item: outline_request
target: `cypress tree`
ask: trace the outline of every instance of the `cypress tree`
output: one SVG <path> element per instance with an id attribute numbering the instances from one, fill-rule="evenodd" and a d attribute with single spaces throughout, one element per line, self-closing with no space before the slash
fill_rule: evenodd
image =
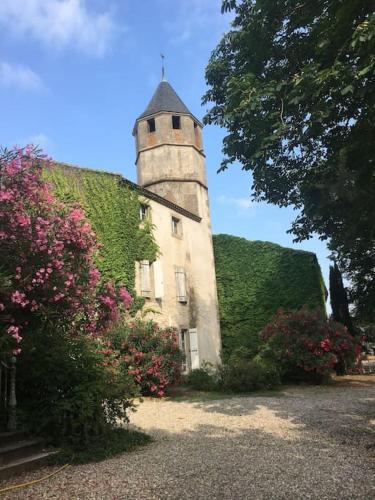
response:
<path id="1" fill-rule="evenodd" d="M 350 333 L 353 335 L 354 333 L 353 325 L 349 310 L 348 300 L 346 290 L 343 284 L 342 276 L 340 271 L 335 261 L 334 266 L 330 266 L 329 282 L 330 292 L 330 300 L 332 311 L 332 315 L 334 320 L 339 322 L 345 325 Z"/>

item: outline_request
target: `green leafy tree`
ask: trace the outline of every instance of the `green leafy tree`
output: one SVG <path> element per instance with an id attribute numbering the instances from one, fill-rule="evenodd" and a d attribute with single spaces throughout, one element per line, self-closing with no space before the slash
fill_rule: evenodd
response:
<path id="1" fill-rule="evenodd" d="M 212 54 L 206 70 L 206 80 L 209 87 L 203 99 L 204 103 L 211 103 L 204 121 L 225 127 L 228 132 L 223 145 L 224 158 L 220 170 L 237 160 L 252 174 L 254 198 L 283 206 L 293 205 L 300 212 L 290 230 L 299 242 L 317 233 L 321 239 L 328 239 L 330 248 L 352 284 L 351 299 L 356 305 L 357 315 L 369 322 L 374 319 L 375 303 L 375 224 L 375 182 L 374 169 L 375 147 L 375 122 L 373 110 L 375 103 L 375 22 L 374 2 L 367 0 L 318 0 L 310 3 L 305 0 L 225 0 L 222 6 L 223 11 L 233 10 L 235 15 L 231 30 L 224 36 Z"/>

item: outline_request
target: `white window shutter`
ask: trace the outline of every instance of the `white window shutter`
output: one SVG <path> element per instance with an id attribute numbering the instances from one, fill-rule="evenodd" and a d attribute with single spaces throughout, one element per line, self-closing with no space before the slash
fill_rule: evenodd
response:
<path id="1" fill-rule="evenodd" d="M 164 285 L 163 276 L 162 265 L 160 260 L 156 260 L 153 265 L 154 273 L 154 281 L 155 295 L 155 299 L 161 299 L 164 295 Z"/>
<path id="2" fill-rule="evenodd" d="M 175 272 L 176 274 L 177 299 L 181 302 L 187 302 L 186 283 L 186 277 L 184 268 L 178 267 Z"/>
<path id="3" fill-rule="evenodd" d="M 195 329 L 189 329 L 190 351 L 191 369 L 198 369 L 200 366 L 199 355 L 198 340 L 197 329 L 193 328 Z"/>
<path id="4" fill-rule="evenodd" d="M 150 278 L 150 268 L 149 261 L 144 260 L 140 262 L 141 280 L 141 295 L 145 297 L 150 297 L 151 293 Z"/>

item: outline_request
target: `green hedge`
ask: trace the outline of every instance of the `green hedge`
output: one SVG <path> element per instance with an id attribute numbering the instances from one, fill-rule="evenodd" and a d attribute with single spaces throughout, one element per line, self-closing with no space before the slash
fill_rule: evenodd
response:
<path id="1" fill-rule="evenodd" d="M 297 309 L 305 305 L 314 309 L 318 308 L 325 312 L 325 288 L 320 268 L 315 254 L 309 252 L 289 249 L 269 242 L 255 241 L 228 235 L 215 235 L 213 238 L 214 246 L 223 350 L 224 359 L 237 348 L 243 346 L 255 353 L 258 343 L 258 333 L 272 317 L 279 307 L 289 310 Z"/>
<path id="2" fill-rule="evenodd" d="M 144 260 L 155 261 L 158 249 L 153 237 L 152 226 L 147 220 L 140 228 L 139 211 L 140 207 L 139 194 L 121 181 L 121 176 L 113 174 L 55 163 L 46 172 L 46 179 L 50 182 L 57 197 L 64 201 L 79 202 L 91 223 L 101 246 L 96 264 L 106 279 L 110 279 L 125 284 L 130 291 L 134 291 L 135 279 L 135 261 Z"/>

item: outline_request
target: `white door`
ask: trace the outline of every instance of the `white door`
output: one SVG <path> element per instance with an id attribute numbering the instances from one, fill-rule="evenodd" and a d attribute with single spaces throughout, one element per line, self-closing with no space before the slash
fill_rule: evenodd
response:
<path id="1" fill-rule="evenodd" d="M 198 338 L 197 333 L 197 329 L 189 329 L 190 350 L 191 368 L 192 369 L 198 369 L 200 366 L 199 359 Z"/>

